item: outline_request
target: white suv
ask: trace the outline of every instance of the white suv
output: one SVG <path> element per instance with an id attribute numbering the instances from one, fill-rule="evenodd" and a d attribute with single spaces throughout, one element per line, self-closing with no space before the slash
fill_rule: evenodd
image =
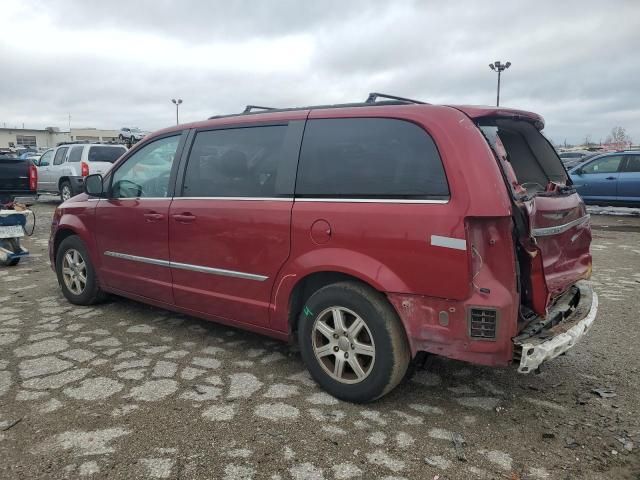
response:
<path id="1" fill-rule="evenodd" d="M 119 134 L 119 139 L 122 141 L 128 141 L 132 143 L 136 142 L 140 140 L 146 136 L 146 132 L 144 132 L 136 127 L 132 128 L 122 127 Z"/>
<path id="2" fill-rule="evenodd" d="M 104 174 L 120 156 L 128 150 L 122 145 L 117 145 L 90 143 L 82 144 L 65 144 L 45 151 L 37 162 L 38 173 L 37 194 L 59 194 L 63 202 L 74 196 L 82 192 L 84 177 L 93 174 Z"/>

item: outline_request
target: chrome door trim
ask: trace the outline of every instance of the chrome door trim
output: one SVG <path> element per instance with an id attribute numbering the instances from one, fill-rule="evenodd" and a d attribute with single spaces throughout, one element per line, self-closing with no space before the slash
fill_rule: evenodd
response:
<path id="1" fill-rule="evenodd" d="M 266 276 L 249 273 L 216 268 L 194 265 L 177 262 L 169 262 L 171 267 L 174 268 L 211 274 L 258 281 L 264 281 L 269 278 Z"/>
<path id="2" fill-rule="evenodd" d="M 293 201 L 298 202 L 321 202 L 344 203 L 379 203 L 402 204 L 445 204 L 449 203 L 449 199 L 387 199 L 365 198 L 316 198 L 282 197 L 174 197 L 173 201 L 182 200 L 205 200 L 228 201 L 280 201 L 289 202 Z"/>
<path id="3" fill-rule="evenodd" d="M 565 232 L 573 227 L 589 221 L 591 215 L 587 214 L 577 219 L 565 224 L 557 226 L 548 227 L 540 228 L 536 228 L 532 229 L 532 235 L 536 237 L 549 236 L 559 234 Z"/>
<path id="4" fill-rule="evenodd" d="M 126 260 L 133 261 L 172 268 L 211 274 L 257 281 L 266 281 L 269 277 L 261 275 L 249 273 L 209 267 L 189 264 L 145 257 L 110 251 L 105 251 L 103 255 Z"/>
<path id="5" fill-rule="evenodd" d="M 449 199 L 392 199 L 384 198 L 386 199 L 370 198 L 300 198 L 296 197 L 295 202 L 322 202 L 345 203 L 378 203 L 401 204 L 445 204 L 449 203 Z"/>
<path id="6" fill-rule="evenodd" d="M 205 200 L 228 201 L 278 201 L 291 202 L 294 200 L 293 197 L 174 197 L 173 199 L 174 201 L 181 200 Z"/>

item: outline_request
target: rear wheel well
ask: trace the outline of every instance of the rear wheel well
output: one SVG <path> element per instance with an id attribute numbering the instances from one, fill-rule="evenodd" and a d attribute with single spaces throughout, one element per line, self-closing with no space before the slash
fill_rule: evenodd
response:
<path id="1" fill-rule="evenodd" d="M 54 240 L 54 245 L 53 254 L 54 262 L 57 257 L 57 253 L 59 246 L 63 240 L 66 238 L 77 234 L 72 230 L 68 229 L 64 229 L 57 232 Z"/>
<path id="2" fill-rule="evenodd" d="M 63 182 L 65 182 L 65 181 L 70 183 L 69 178 L 65 176 L 63 177 L 61 177 L 58 182 L 58 189 L 60 192 Z"/>
<path id="3" fill-rule="evenodd" d="M 300 314 L 306 302 L 317 290 L 328 285 L 340 282 L 348 281 L 355 282 L 372 287 L 358 278 L 350 275 L 339 272 L 328 271 L 326 272 L 316 272 L 305 277 L 296 284 L 290 297 L 289 308 L 289 317 L 290 333 L 294 335 L 298 328 L 298 322 Z"/>

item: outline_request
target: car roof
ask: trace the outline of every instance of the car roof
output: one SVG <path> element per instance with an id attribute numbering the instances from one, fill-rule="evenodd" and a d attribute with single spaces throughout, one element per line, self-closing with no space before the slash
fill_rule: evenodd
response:
<path id="1" fill-rule="evenodd" d="M 283 109 L 269 109 L 258 111 L 251 111 L 229 115 L 213 116 L 206 120 L 193 122 L 170 127 L 154 132 L 149 138 L 174 132 L 179 132 L 186 129 L 213 127 L 217 126 L 258 122 L 302 120 L 307 118 L 310 111 L 330 109 L 340 110 L 343 118 L 351 113 L 355 116 L 362 116 L 362 109 L 376 109 L 371 112 L 388 111 L 390 115 L 394 116 L 406 109 L 408 111 L 423 110 L 441 111 L 442 107 L 452 108 L 460 111 L 472 119 L 477 119 L 485 117 L 498 116 L 504 118 L 523 119 L 533 122 L 540 131 L 544 126 L 544 118 L 532 112 L 521 110 L 488 106 L 460 105 L 434 105 L 423 103 L 412 103 L 393 101 L 379 101 L 374 103 L 358 103 L 299 107 Z"/>
<path id="2" fill-rule="evenodd" d="M 91 147 L 92 146 L 113 147 L 117 147 L 126 148 L 124 145 L 116 143 L 105 143 L 95 142 L 91 143 L 77 142 L 68 142 L 66 143 L 64 142 L 52 148 L 68 147 L 81 146 L 87 146 Z"/>

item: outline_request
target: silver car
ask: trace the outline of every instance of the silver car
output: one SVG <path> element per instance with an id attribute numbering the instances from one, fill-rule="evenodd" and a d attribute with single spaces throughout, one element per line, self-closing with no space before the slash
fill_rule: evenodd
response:
<path id="1" fill-rule="evenodd" d="M 93 143 L 85 143 L 81 144 L 64 144 L 44 152 L 36 164 L 38 172 L 37 194 L 59 194 L 63 202 L 82 192 L 84 177 L 93 174 L 105 174 L 115 161 L 128 150 L 122 145 L 116 145 Z"/>

